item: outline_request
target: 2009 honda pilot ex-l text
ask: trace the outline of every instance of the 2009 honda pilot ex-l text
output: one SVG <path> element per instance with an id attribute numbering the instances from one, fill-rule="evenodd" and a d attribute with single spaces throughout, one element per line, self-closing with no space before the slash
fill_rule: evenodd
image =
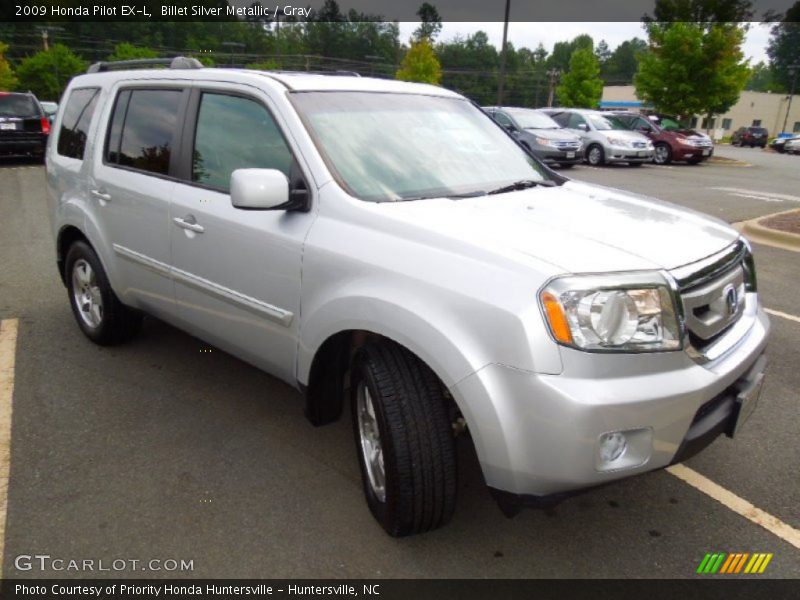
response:
<path id="1" fill-rule="evenodd" d="M 99 64 L 71 81 L 54 124 L 55 138 L 46 151 L 49 205 L 58 264 L 77 323 L 88 338 L 99 344 L 120 343 L 135 334 L 143 313 L 154 315 L 284 380 L 304 393 L 307 417 L 317 426 L 338 419 L 349 401 L 367 504 L 390 535 L 406 535 L 436 528 L 451 518 L 456 498 L 455 434 L 467 426 L 488 486 L 508 515 L 525 505 L 547 505 L 577 491 L 666 466 L 696 453 L 721 433 L 734 435 L 755 406 L 763 378 L 768 321 L 758 302 L 754 264 L 748 243 L 721 221 L 656 200 L 572 181 L 545 167 L 467 99 L 440 87 L 358 77 L 200 68 L 196 61 L 178 58 L 166 69 L 119 69 L 130 65 Z"/>

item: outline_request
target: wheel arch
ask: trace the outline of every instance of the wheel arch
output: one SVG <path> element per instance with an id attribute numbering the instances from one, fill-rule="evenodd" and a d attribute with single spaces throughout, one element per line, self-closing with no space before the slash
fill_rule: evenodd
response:
<path id="1" fill-rule="evenodd" d="M 56 241 L 57 267 L 63 284 L 66 285 L 65 261 L 67 253 L 71 245 L 77 241 L 83 241 L 93 248 L 93 246 L 86 235 L 75 225 L 69 224 L 63 226 L 58 233 Z"/>

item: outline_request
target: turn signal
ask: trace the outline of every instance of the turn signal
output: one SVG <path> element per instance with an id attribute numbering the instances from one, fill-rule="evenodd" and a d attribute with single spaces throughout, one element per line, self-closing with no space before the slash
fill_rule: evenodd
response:
<path id="1" fill-rule="evenodd" d="M 568 344 L 572 342 L 572 337 L 569 325 L 561 305 L 555 295 L 549 292 L 544 292 L 541 297 L 551 331 L 557 341 Z"/>

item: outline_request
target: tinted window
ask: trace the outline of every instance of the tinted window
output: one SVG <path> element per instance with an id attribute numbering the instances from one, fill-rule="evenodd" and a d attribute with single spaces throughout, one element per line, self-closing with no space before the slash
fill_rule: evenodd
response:
<path id="1" fill-rule="evenodd" d="M 504 127 L 513 126 L 513 122 L 511 120 L 508 116 L 501 112 L 495 112 L 494 115 L 496 121 Z"/>
<path id="2" fill-rule="evenodd" d="M 40 116 L 41 112 L 36 102 L 32 96 L 25 94 L 16 94 L 0 92 L 0 116 L 5 117 L 33 117 Z"/>
<path id="3" fill-rule="evenodd" d="M 263 105 L 255 101 L 235 96 L 207 93 L 203 93 L 201 100 L 196 127 L 192 166 L 192 181 L 228 192 L 231 173 L 239 168 L 266 168 L 279 170 L 288 176 L 293 157 L 273 118 Z"/>
<path id="4" fill-rule="evenodd" d="M 107 161 L 121 165 L 158 174 L 168 174 L 181 90 L 130 90 L 119 95 L 112 118 L 107 149 Z"/>
<path id="5" fill-rule="evenodd" d="M 569 119 L 567 127 L 575 129 L 578 129 L 580 124 L 587 125 L 585 120 L 580 114 L 574 113 L 569 114 Z"/>
<path id="6" fill-rule="evenodd" d="M 83 159 L 88 132 L 99 94 L 99 88 L 75 89 L 71 92 L 62 117 L 57 146 L 57 151 L 60 155 L 81 160 Z"/>
<path id="7" fill-rule="evenodd" d="M 559 113 L 557 114 L 550 114 L 549 116 L 557 123 L 562 127 L 569 127 L 569 117 L 570 117 L 569 113 Z"/>

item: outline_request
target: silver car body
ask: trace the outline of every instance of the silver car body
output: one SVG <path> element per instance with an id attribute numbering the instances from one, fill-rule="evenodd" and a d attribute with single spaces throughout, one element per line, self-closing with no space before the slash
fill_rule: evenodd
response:
<path id="1" fill-rule="evenodd" d="M 736 230 L 716 219 L 652 199 L 577 182 L 476 198 L 374 203 L 353 198 L 337 183 L 288 97 L 287 90 L 345 90 L 461 97 L 440 87 L 365 78 L 201 69 L 109 72 L 74 77 L 64 97 L 75 87 L 98 86 L 101 92 L 82 161 L 60 156 L 52 142 L 47 151 L 48 206 L 57 247 L 69 232 L 84 234 L 96 251 L 119 298 L 225 350 L 302 390 L 308 385 L 313 360 L 324 343 L 342 331 L 359 330 L 379 334 L 404 345 L 430 366 L 453 396 L 469 427 L 488 486 L 517 495 L 548 495 L 599 484 L 668 465 L 675 460 L 700 409 L 758 374 L 769 326 L 755 292 L 741 293 L 738 320 L 704 348 L 642 354 L 584 352 L 557 345 L 550 336 L 537 300 L 538 291 L 555 276 L 574 273 L 654 272 L 672 284 L 685 305 L 715 302 L 729 281 L 741 276 L 744 244 Z M 116 91 L 122 84 L 200 86 L 250 94 L 271 109 L 310 184 L 310 212 L 244 211 L 233 209 L 227 196 L 171 179 L 111 167 L 103 163 L 102 148 Z M 635 461 L 616 470 L 597 468 L 598 435 L 631 428 L 644 432 L 631 441 Z M 191 216 L 206 229 L 201 236 L 174 224 Z M 63 107 L 53 127 L 59 132 Z M 614 132 L 638 139 L 634 132 Z"/>
<path id="2" fill-rule="evenodd" d="M 640 133 L 628 130 L 598 130 L 590 116 L 605 117 L 609 114 L 598 111 L 579 109 L 539 109 L 554 118 L 564 128 L 580 137 L 583 142 L 585 160 L 589 161 L 593 147 L 598 147 L 602 149 L 604 163 L 644 163 L 652 161 L 654 154 L 654 147 L 652 143 L 647 137 Z M 563 116 L 569 116 L 568 122 L 563 120 Z"/>

